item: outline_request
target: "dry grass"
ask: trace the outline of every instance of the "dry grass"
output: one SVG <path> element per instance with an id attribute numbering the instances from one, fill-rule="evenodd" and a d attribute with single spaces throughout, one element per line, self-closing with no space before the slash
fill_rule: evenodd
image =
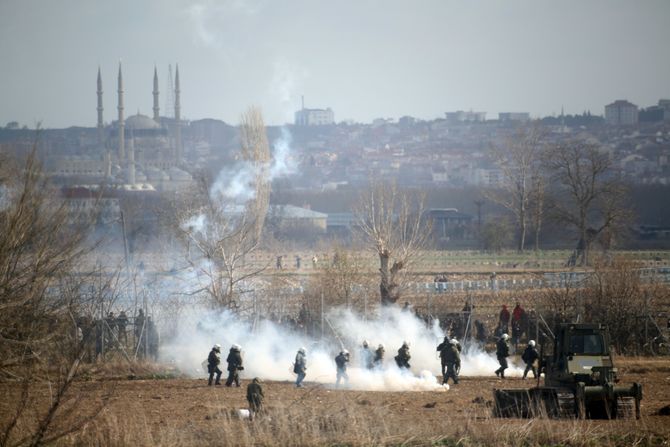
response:
<path id="1" fill-rule="evenodd" d="M 168 445 L 195 446 L 210 445 L 255 446 L 295 445 L 303 446 L 320 445 L 441 445 L 476 446 L 491 445 L 507 447 L 526 446 L 627 446 L 668 445 L 668 441 L 638 421 L 605 423 L 588 421 L 557 421 L 538 419 L 524 421 L 506 420 L 472 416 L 454 425 L 447 416 L 443 424 L 425 423 L 414 421 L 405 424 L 389 423 L 394 417 L 384 408 L 365 408 L 355 403 L 349 403 L 323 413 L 316 409 L 282 406 L 269 409 L 265 415 L 252 422 L 240 419 L 228 411 L 212 411 L 211 426 L 207 431 L 195 426 L 186 430 L 167 422 L 159 427 L 153 427 L 142 417 L 124 418 L 108 413 L 78 434 L 61 441 L 59 445 L 124 445 L 143 446 Z"/>

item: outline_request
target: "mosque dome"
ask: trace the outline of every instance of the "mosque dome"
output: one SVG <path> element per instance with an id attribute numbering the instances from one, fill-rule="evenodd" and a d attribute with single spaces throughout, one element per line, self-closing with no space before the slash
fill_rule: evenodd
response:
<path id="1" fill-rule="evenodd" d="M 160 128 L 160 125 L 151 118 L 145 115 L 142 115 L 138 113 L 138 114 L 128 117 L 125 121 L 125 125 L 127 129 L 139 130 L 156 129 Z"/>

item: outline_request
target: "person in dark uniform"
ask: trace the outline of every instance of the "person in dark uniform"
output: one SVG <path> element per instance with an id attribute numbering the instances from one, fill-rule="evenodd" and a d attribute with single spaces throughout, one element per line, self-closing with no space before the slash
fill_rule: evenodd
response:
<path id="1" fill-rule="evenodd" d="M 443 384 L 446 377 L 446 369 L 447 365 L 446 356 L 446 351 L 449 345 L 450 340 L 448 336 L 445 336 L 442 342 L 437 346 L 436 351 L 439 352 L 441 363 L 441 371 L 443 378 Z"/>
<path id="2" fill-rule="evenodd" d="M 221 360 L 220 356 L 220 352 L 221 344 L 215 344 L 208 356 L 208 370 L 209 376 L 208 385 L 212 386 L 215 373 L 216 377 L 215 385 L 221 385 L 220 379 L 222 372 L 219 367 Z"/>
<path id="3" fill-rule="evenodd" d="M 396 363 L 399 368 L 404 369 L 410 369 L 409 361 L 411 357 L 409 350 L 409 344 L 405 341 L 398 351 L 398 355 L 395 358 Z"/>
<path id="4" fill-rule="evenodd" d="M 297 352 L 294 364 L 294 373 L 297 374 L 296 383 L 297 388 L 303 387 L 302 383 L 306 375 L 306 350 L 303 346 Z"/>
<path id="5" fill-rule="evenodd" d="M 345 385 L 348 384 L 349 377 L 346 371 L 347 369 L 347 365 L 349 362 L 349 353 L 345 348 L 335 357 L 335 361 L 337 369 L 336 386 L 339 386 L 341 380 L 344 379 Z"/>
<path id="6" fill-rule="evenodd" d="M 241 347 L 237 344 L 233 344 L 229 352 L 227 359 L 228 367 L 227 366 L 228 373 L 228 377 L 225 384 L 229 388 L 234 382 L 236 387 L 240 387 L 239 376 L 239 371 L 243 370 L 241 351 Z"/>
<path id="7" fill-rule="evenodd" d="M 443 376 L 443 384 L 447 384 L 449 378 L 452 378 L 454 384 L 458 384 L 458 373 L 460 370 L 460 352 L 458 348 L 458 343 L 456 339 L 452 339 L 442 343 L 445 345 L 440 352 L 444 370 L 446 365 L 446 370 Z"/>
<path id="8" fill-rule="evenodd" d="M 381 367 L 383 363 L 385 353 L 385 349 L 383 344 L 379 344 L 377 349 L 375 350 L 373 363 L 374 367 L 376 367 L 381 368 Z"/>
<path id="9" fill-rule="evenodd" d="M 539 355 L 537 351 L 535 346 L 536 344 L 534 340 L 530 340 L 527 346 L 522 355 L 522 359 L 526 365 L 522 379 L 526 379 L 526 377 L 529 371 L 532 371 L 534 378 L 537 378 L 538 374 L 537 369 L 535 366 L 535 362 L 539 359 Z"/>
<path id="10" fill-rule="evenodd" d="M 254 378 L 251 383 L 247 387 L 247 399 L 249 406 L 250 414 L 250 418 L 252 421 L 256 414 L 262 413 L 263 407 L 264 394 L 259 378 Z"/>
<path id="11" fill-rule="evenodd" d="M 508 367 L 507 358 L 509 355 L 509 347 L 508 342 L 509 336 L 507 333 L 503 333 L 499 339 L 496 344 L 496 355 L 499 362 L 500 366 L 495 372 L 496 376 L 504 379 L 504 372 Z"/>

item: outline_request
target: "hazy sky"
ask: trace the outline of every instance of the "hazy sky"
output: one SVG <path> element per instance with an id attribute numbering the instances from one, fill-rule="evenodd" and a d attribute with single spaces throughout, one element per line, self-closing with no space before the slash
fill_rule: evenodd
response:
<path id="1" fill-rule="evenodd" d="M 500 111 L 527 111 L 536 116 L 557 113 L 580 113 L 587 109 L 601 115 L 605 104 L 622 97 L 644 107 L 670 96 L 670 0 L 548 0 L 404 0 L 197 0 L 61 0 L 0 0 L 0 126 L 13 119 L 32 127 L 37 120 L 45 127 L 94 126 L 96 121 L 96 74 L 99 65 L 103 72 L 105 121 L 116 119 L 116 76 L 119 59 L 123 61 L 126 115 L 138 112 L 151 115 L 153 66 L 158 66 L 161 95 L 160 106 L 164 110 L 168 63 L 179 63 L 182 94 L 182 116 L 191 119 L 210 117 L 237 124 L 241 112 L 250 105 L 261 105 L 268 124 L 290 122 L 304 93 L 307 107 L 334 109 L 336 120 L 352 119 L 367 122 L 377 117 L 414 116 L 431 120 L 455 109 L 486 111 L 491 119 Z"/>

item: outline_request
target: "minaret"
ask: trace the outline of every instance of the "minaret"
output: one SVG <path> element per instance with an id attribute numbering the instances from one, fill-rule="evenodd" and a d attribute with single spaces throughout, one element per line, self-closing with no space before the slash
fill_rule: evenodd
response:
<path id="1" fill-rule="evenodd" d="M 97 77 L 97 122 L 98 138 L 98 142 L 101 147 L 104 145 L 104 137 L 103 114 L 103 103 L 102 94 L 103 96 L 101 73 L 100 67 L 99 66 Z"/>
<path id="2" fill-rule="evenodd" d="M 156 67 L 154 67 L 153 90 L 153 118 L 156 123 L 160 123 L 159 110 L 159 99 L 158 80 L 157 71 Z"/>
<path id="3" fill-rule="evenodd" d="M 125 132 L 124 113 L 123 90 L 123 83 L 121 67 L 121 62 L 119 63 L 118 82 L 118 125 L 119 129 L 118 134 L 119 141 L 118 142 L 118 152 L 119 162 L 122 167 L 125 160 Z"/>
<path id="4" fill-rule="evenodd" d="M 133 185 L 136 183 L 135 160 L 134 139 L 134 136 L 131 127 L 131 130 L 128 148 L 128 178 L 127 180 L 129 184 Z"/>
<path id="5" fill-rule="evenodd" d="M 175 133 L 176 143 L 175 160 L 176 164 L 180 162 L 182 154 L 181 125 L 180 116 L 180 85 L 178 65 L 176 65 L 175 72 L 175 127 L 176 125 Z"/>

